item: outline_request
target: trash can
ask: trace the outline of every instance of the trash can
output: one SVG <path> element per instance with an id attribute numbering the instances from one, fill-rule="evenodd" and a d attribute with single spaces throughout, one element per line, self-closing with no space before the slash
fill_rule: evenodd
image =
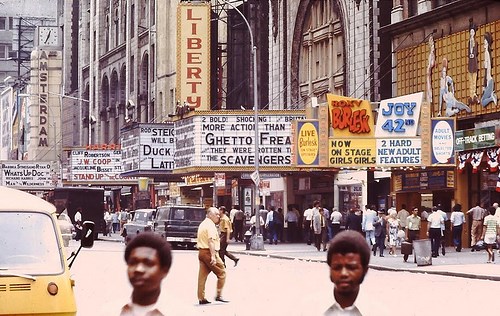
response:
<path id="1" fill-rule="evenodd" d="M 250 250 L 251 243 L 250 239 L 251 241 L 252 232 L 249 230 L 247 230 L 244 235 L 244 241 L 246 246 L 246 250 Z"/>
<path id="2" fill-rule="evenodd" d="M 414 254 L 415 252 L 417 266 L 421 266 L 432 265 L 431 244 L 431 243 L 430 239 L 422 239 L 420 240 L 414 240 L 413 242 Z"/>

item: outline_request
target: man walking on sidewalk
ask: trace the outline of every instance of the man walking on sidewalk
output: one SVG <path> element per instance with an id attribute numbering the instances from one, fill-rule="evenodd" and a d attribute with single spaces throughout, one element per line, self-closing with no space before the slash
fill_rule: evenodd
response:
<path id="1" fill-rule="evenodd" d="M 442 225 L 444 224 L 444 220 L 442 216 L 438 211 L 438 207 L 434 206 L 431 213 L 428 218 L 428 224 L 427 235 L 431 240 L 432 257 L 437 257 L 438 255 L 440 245 L 441 241 L 441 233 Z"/>
<path id="2" fill-rule="evenodd" d="M 467 211 L 467 214 L 472 214 L 471 238 L 471 251 L 473 251 L 476 249 L 474 247 L 479 240 L 481 239 L 482 233 L 483 224 L 483 220 L 486 215 L 486 211 L 483 207 L 479 206 L 481 205 L 479 201 L 476 204 L 476 206 Z"/>
<path id="3" fill-rule="evenodd" d="M 453 211 L 450 217 L 452 235 L 453 241 L 456 251 L 457 252 L 461 252 L 462 246 L 462 237 L 463 225 L 465 222 L 465 216 L 463 212 L 462 213 L 462 208 L 461 204 L 457 204 L 453 207 Z"/>
<path id="4" fill-rule="evenodd" d="M 220 233 L 220 248 L 219 253 L 220 257 L 226 267 L 225 258 L 226 255 L 229 258 L 234 262 L 235 267 L 238 263 L 239 259 L 237 258 L 227 250 L 228 245 L 230 238 L 232 230 L 232 225 L 230 220 L 226 213 L 227 211 L 224 206 L 219 206 L 220 214 L 220 221 L 219 225 Z"/>
<path id="5" fill-rule="evenodd" d="M 406 233 L 406 237 L 407 241 L 413 244 L 413 241 L 419 239 L 420 230 L 421 226 L 421 219 L 418 215 L 418 207 L 414 207 L 411 215 L 407 217 Z M 409 254 L 404 254 L 403 260 L 406 262 L 409 256 Z"/>
<path id="6" fill-rule="evenodd" d="M 215 207 L 210 207 L 207 211 L 206 219 L 202 222 L 198 228 L 197 235 L 197 247 L 199 252 L 198 256 L 199 264 L 198 286 L 197 293 L 200 306 L 201 305 L 212 303 L 205 298 L 205 286 L 207 278 L 210 272 L 213 272 L 217 277 L 216 294 L 215 301 L 228 302 L 221 297 L 226 278 L 226 274 L 225 267 L 218 253 L 220 249 L 220 240 L 216 225 L 220 222 L 220 215 L 219 210 Z"/>
<path id="7" fill-rule="evenodd" d="M 374 209 L 376 208 L 373 206 L 366 205 L 365 212 L 363 213 L 362 224 L 362 229 L 364 233 L 365 231 L 365 237 L 368 244 L 368 245 L 373 247 L 375 244 L 374 225 L 373 225 L 378 219 L 377 213 Z"/>

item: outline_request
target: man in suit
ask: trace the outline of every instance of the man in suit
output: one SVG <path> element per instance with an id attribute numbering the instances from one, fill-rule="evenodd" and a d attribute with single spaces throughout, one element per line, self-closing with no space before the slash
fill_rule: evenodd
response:
<path id="1" fill-rule="evenodd" d="M 380 257 L 384 257 L 383 253 L 385 244 L 386 232 L 386 226 L 385 213 L 383 210 L 379 210 L 378 213 L 378 217 L 374 224 L 374 233 L 376 241 L 375 247 L 372 249 L 374 257 L 376 254 L 377 246 L 379 249 L 379 253 Z"/>
<path id="2" fill-rule="evenodd" d="M 373 249 L 375 246 L 376 240 L 375 242 L 374 228 L 373 224 L 378 220 L 377 211 L 376 213 L 375 208 L 372 204 L 372 206 L 367 205 L 365 211 L 363 215 L 362 229 L 365 233 L 366 240 L 369 246 L 371 245 Z"/>

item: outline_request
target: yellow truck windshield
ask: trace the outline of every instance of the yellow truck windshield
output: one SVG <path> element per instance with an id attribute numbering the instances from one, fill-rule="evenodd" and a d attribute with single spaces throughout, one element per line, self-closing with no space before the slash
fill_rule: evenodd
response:
<path id="1" fill-rule="evenodd" d="M 0 212 L 0 277 L 11 274 L 42 275 L 59 274 L 64 271 L 64 263 L 56 231 L 56 227 L 51 217 L 47 214 L 35 212 Z"/>

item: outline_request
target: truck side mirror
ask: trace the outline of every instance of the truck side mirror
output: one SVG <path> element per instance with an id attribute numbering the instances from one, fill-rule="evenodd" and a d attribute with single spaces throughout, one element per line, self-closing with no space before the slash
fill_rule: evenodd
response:
<path id="1" fill-rule="evenodd" d="M 95 223 L 91 221 L 85 221 L 83 224 L 82 233 L 81 246 L 85 248 L 92 248 L 94 243 L 94 239 Z"/>

